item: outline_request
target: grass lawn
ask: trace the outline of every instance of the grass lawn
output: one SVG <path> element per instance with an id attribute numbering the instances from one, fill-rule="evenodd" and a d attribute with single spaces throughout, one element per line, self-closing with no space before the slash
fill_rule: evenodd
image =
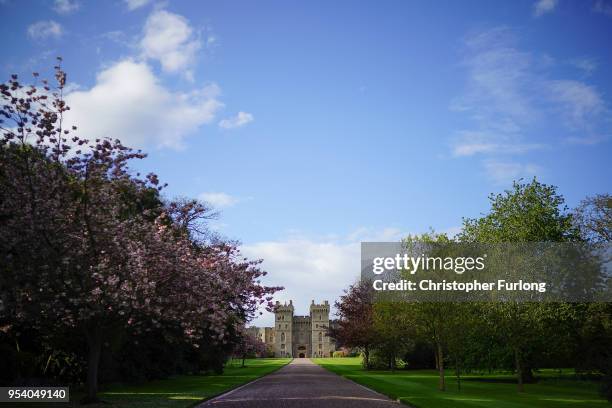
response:
<path id="1" fill-rule="evenodd" d="M 113 387 L 101 393 L 101 399 L 112 404 L 103 404 L 104 407 L 130 408 L 137 407 L 189 407 L 202 400 L 217 395 L 276 370 L 288 363 L 291 359 L 248 359 L 245 363 L 245 367 L 241 367 L 241 361 L 236 360 L 227 365 L 222 375 L 179 376 L 169 379 L 149 382 L 138 386 L 119 386 Z"/>
<path id="2" fill-rule="evenodd" d="M 179 376 L 168 379 L 148 382 L 141 385 L 117 385 L 106 388 L 99 394 L 104 403 L 85 406 L 91 408 L 131 408 L 135 407 L 160 408 L 177 408 L 190 407 L 195 405 L 204 399 L 212 397 L 274 371 L 288 363 L 290 359 L 271 359 L 252 359 L 246 360 L 245 368 L 240 367 L 241 361 L 237 360 L 227 366 L 222 375 L 205 375 Z M 80 406 L 77 402 L 82 395 L 71 395 L 71 406 Z M 15 405 L 22 408 L 28 406 L 39 408 L 43 405 L 39 403 L 26 404 L 20 403 Z M 66 407 L 68 404 L 53 404 L 59 407 Z"/>
<path id="3" fill-rule="evenodd" d="M 596 383 L 576 380 L 570 375 L 560 376 L 552 370 L 545 370 L 537 375 L 542 379 L 536 384 L 526 384 L 524 393 L 517 393 L 516 384 L 508 382 L 514 377 L 510 374 L 472 375 L 462 378 L 461 391 L 457 392 L 454 372 L 449 370 L 446 378 L 447 392 L 437 391 L 438 376 L 435 370 L 419 370 L 409 371 L 399 370 L 394 373 L 383 371 L 364 371 L 361 367 L 361 358 L 327 358 L 313 359 L 313 361 L 327 369 L 379 392 L 418 408 L 457 408 L 480 407 L 513 408 L 553 407 L 557 408 L 570 407 L 612 407 L 607 401 L 598 396 Z"/>

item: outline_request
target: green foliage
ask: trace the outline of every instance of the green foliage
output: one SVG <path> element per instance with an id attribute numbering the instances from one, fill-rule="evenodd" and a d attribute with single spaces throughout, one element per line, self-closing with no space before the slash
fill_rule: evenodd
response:
<path id="1" fill-rule="evenodd" d="M 601 390 L 603 395 L 612 402 L 612 304 L 608 303 L 591 303 L 593 304 L 581 305 L 581 313 L 578 315 L 582 323 L 579 332 L 579 342 L 577 346 L 578 352 L 580 357 L 577 361 L 577 366 L 583 373 L 603 373 Z"/>
<path id="2" fill-rule="evenodd" d="M 414 329 L 413 322 L 411 318 L 411 305 L 400 303 L 378 303 L 374 305 L 374 328 L 378 334 L 379 338 L 372 356 L 372 367 L 377 368 L 387 368 L 393 370 L 399 366 L 403 366 L 403 362 L 401 359 L 412 346 L 411 340 L 414 336 Z"/>
<path id="3" fill-rule="evenodd" d="M 597 243 L 612 242 L 612 196 L 609 194 L 599 194 L 592 197 L 585 198 L 575 212 L 574 221 L 582 236 L 586 240 Z"/>
<path id="4" fill-rule="evenodd" d="M 491 204 L 491 208 L 488 214 L 476 219 L 464 219 L 463 229 L 459 236 L 460 241 L 490 243 L 513 242 L 557 242 L 570 241 L 579 239 L 579 232 L 572 222 L 573 218 L 572 214 L 568 212 L 563 196 L 559 195 L 555 186 L 551 186 L 538 182 L 535 178 L 529 183 L 514 182 L 511 190 L 507 190 L 501 194 L 493 194 L 489 197 Z"/>
<path id="5" fill-rule="evenodd" d="M 415 339 L 414 346 L 406 352 L 402 359 L 405 364 L 404 368 L 409 369 L 434 369 L 435 367 L 434 351 L 430 343 L 419 339 Z"/>

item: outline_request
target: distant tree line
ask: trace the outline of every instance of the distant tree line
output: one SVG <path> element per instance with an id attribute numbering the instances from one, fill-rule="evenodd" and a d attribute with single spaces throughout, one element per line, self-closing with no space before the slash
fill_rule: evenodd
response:
<path id="1" fill-rule="evenodd" d="M 34 85 L 24 85 L 15 74 L 0 86 L 0 365 L 1 384 L 86 384 L 87 401 L 96 401 L 99 382 L 146 380 L 178 373 L 220 372 L 226 359 L 239 347 L 245 347 L 244 327 L 260 306 L 272 308 L 272 294 L 280 288 L 262 286 L 259 262 L 243 258 L 234 242 L 227 242 L 210 233 L 205 223 L 214 213 L 203 204 L 189 199 L 170 201 L 160 195 L 164 187 L 153 173 L 142 175 L 131 170 L 128 163 L 146 157 L 144 153 L 123 146 L 119 140 L 103 139 L 88 140 L 77 134 L 77 127 L 65 124 L 64 113 L 70 109 L 63 100 L 67 76 L 58 63 L 53 86 L 34 73 Z"/>
<path id="2" fill-rule="evenodd" d="M 540 368 L 573 368 L 582 375 L 601 380 L 603 394 L 612 400 L 612 303 L 523 302 L 437 303 L 427 302 L 395 303 L 375 301 L 371 282 L 362 281 L 349 287 L 336 304 L 340 321 L 329 333 L 342 345 L 359 349 L 362 353 L 364 368 L 436 368 L 439 372 L 439 390 L 446 390 L 444 371 L 449 367 L 453 370 L 460 388 L 462 374 L 476 371 L 510 370 L 515 373 L 518 392 L 525 390 L 523 384 L 535 381 L 534 372 Z M 484 243 L 569 242 L 589 243 L 594 246 L 609 244 L 612 237 L 612 198 L 608 193 L 587 198 L 571 212 L 555 187 L 543 184 L 534 179 L 529 183 L 515 182 L 511 190 L 490 196 L 491 210 L 479 218 L 464 220 L 461 232 L 455 237 L 434 233 L 408 237 L 406 241 Z"/>

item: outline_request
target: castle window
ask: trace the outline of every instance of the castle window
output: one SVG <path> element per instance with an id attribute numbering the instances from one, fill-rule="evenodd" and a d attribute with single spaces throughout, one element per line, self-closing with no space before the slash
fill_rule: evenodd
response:
<path id="1" fill-rule="evenodd" d="M 319 343 L 319 350 L 322 350 L 322 345 L 323 344 Z"/>
<path id="2" fill-rule="evenodd" d="M 281 341 L 284 342 L 285 340 L 285 333 L 281 333 Z M 284 344 L 283 347 L 284 349 Z"/>
<path id="3" fill-rule="evenodd" d="M 285 324 L 285 329 L 289 328 L 288 327 L 288 324 Z"/>
<path id="4" fill-rule="evenodd" d="M 285 348 L 285 344 L 281 344 L 281 349 L 284 350 Z"/>
<path id="5" fill-rule="evenodd" d="M 317 328 L 320 326 L 317 324 L 314 326 Z"/>
<path id="6" fill-rule="evenodd" d="M 322 333 L 319 333 L 319 341 L 322 341 Z"/>

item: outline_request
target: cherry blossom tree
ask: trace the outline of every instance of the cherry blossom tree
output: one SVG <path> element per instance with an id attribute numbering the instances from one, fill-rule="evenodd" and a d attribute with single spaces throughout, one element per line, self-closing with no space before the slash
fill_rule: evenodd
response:
<path id="1" fill-rule="evenodd" d="M 260 356 L 262 357 L 266 355 L 267 349 L 265 343 L 261 340 L 253 335 L 254 334 L 249 333 L 243 328 L 240 333 L 240 340 L 235 347 L 234 351 L 234 355 L 242 359 L 241 366 L 245 368 L 245 362 L 246 358 L 250 355 Z"/>
<path id="2" fill-rule="evenodd" d="M 97 400 L 98 369 L 102 344 L 112 331 L 125 327 L 138 331 L 151 326 L 160 327 L 166 322 L 180 325 L 186 338 L 196 346 L 205 334 L 215 342 L 225 342 L 229 326 L 243 324 L 253 317 L 259 306 L 272 307 L 271 296 L 278 288 L 262 286 L 260 279 L 266 273 L 259 268 L 259 261 L 250 261 L 241 256 L 235 244 L 220 242 L 210 245 L 194 237 L 201 235 L 200 222 L 210 214 L 206 208 L 194 201 L 163 203 L 159 193 L 164 187 L 153 172 L 144 176 L 133 173 L 128 166 L 130 161 L 147 157 L 144 153 L 123 146 L 119 140 L 97 139 L 92 142 L 76 135 L 77 127 L 66 127 L 63 114 L 70 109 L 63 100 L 67 77 L 59 64 L 54 68 L 57 85 L 53 88 L 45 81 L 28 85 L 22 84 L 16 75 L 0 87 L 2 102 L 0 114 L 0 255 L 3 259 L 0 280 L 0 319 L 5 322 L 27 321 L 41 330 L 50 331 L 63 327 L 85 336 L 88 347 L 87 401 Z"/>

